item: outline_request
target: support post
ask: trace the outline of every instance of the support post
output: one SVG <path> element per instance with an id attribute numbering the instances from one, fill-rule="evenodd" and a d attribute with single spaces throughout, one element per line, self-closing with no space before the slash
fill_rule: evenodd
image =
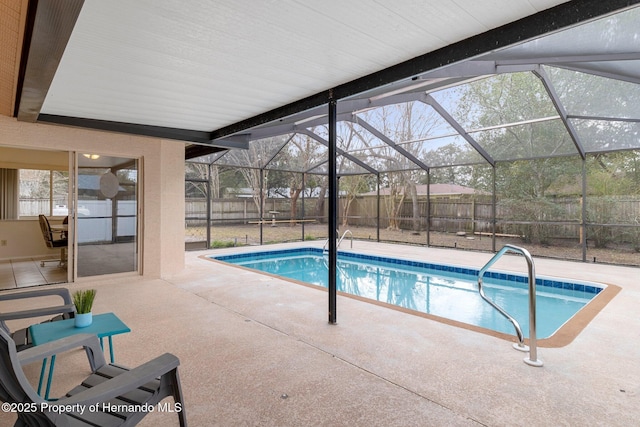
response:
<path id="1" fill-rule="evenodd" d="M 475 199 L 471 199 L 471 234 L 475 236 L 476 228 L 476 206 Z"/>
<path id="2" fill-rule="evenodd" d="M 376 223 L 376 241 L 380 243 L 380 175 L 378 172 L 377 177 L 377 186 L 376 207 L 377 214 Z"/>
<path id="3" fill-rule="evenodd" d="M 430 245 L 430 218 L 431 202 L 431 198 L 430 187 L 431 181 L 430 170 L 427 170 L 427 200 L 426 205 L 427 212 L 426 235 L 426 244 L 428 248 Z"/>
<path id="4" fill-rule="evenodd" d="M 328 207 L 328 275 L 328 306 L 329 324 L 337 324 L 337 261 L 337 212 L 338 196 L 337 163 L 336 159 L 337 149 L 337 103 L 331 90 L 329 93 L 328 116 L 328 127 L 329 131 L 328 140 L 329 144 L 328 151 L 328 190 L 329 194 Z"/>
<path id="5" fill-rule="evenodd" d="M 581 215 L 581 233 L 582 255 L 582 261 L 586 263 L 587 257 L 587 198 L 586 165 L 586 157 L 582 159 L 582 192 Z"/>
<path id="6" fill-rule="evenodd" d="M 497 186 L 496 185 L 496 163 L 492 167 L 492 252 L 496 252 L 496 221 L 497 223 L 496 214 L 496 207 L 497 199 L 496 190 Z"/>
<path id="7" fill-rule="evenodd" d="M 260 199 L 259 216 L 260 238 L 260 245 L 263 245 L 263 236 L 264 208 L 263 210 L 264 202 L 264 193 L 263 189 L 264 173 L 263 169 L 260 169 L 259 186 L 260 196 L 259 201 Z"/>
<path id="8" fill-rule="evenodd" d="M 306 220 L 305 213 L 305 193 L 306 179 L 306 175 L 304 172 L 302 175 L 302 197 L 301 216 L 302 220 L 301 225 L 302 235 L 302 239 L 301 239 L 304 243 L 305 239 L 305 218 Z"/>
<path id="9" fill-rule="evenodd" d="M 211 188 L 212 166 L 209 162 L 207 169 L 207 174 L 206 191 L 207 195 L 206 204 L 207 213 L 206 216 L 206 241 L 207 249 L 210 249 L 212 247 L 211 236 L 211 212 L 212 208 L 211 193 Z"/>

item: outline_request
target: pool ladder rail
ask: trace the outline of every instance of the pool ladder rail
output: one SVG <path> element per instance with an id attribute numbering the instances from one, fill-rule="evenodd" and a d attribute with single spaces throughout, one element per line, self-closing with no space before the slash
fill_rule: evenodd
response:
<path id="1" fill-rule="evenodd" d="M 329 242 L 328 238 L 323 247 L 323 260 L 325 265 L 329 270 L 328 263 L 328 251 L 327 246 Z M 348 232 L 351 236 L 351 243 L 350 248 L 353 249 L 353 235 L 350 230 L 346 230 L 338 241 L 336 248 L 339 248 L 340 244 L 347 234 Z M 339 265 L 336 265 L 337 271 L 341 274 L 344 279 L 348 276 L 344 272 Z"/>
<path id="2" fill-rule="evenodd" d="M 353 234 L 348 228 L 342 235 L 338 241 L 336 247 L 337 248 L 339 248 L 341 243 L 347 234 L 351 235 L 350 236 L 350 247 L 352 250 L 353 246 Z M 327 251 L 327 246 L 329 242 L 328 238 L 323 247 L 323 252 Z"/>
<path id="3" fill-rule="evenodd" d="M 516 331 L 518 342 L 512 345 L 516 350 L 529 352 L 529 357 L 524 359 L 525 363 L 531 366 L 539 367 L 543 366 L 543 361 L 537 358 L 536 319 L 536 292 L 535 269 L 532 257 L 526 249 L 512 245 L 506 245 L 498 252 L 497 252 L 485 266 L 481 268 L 478 274 L 478 287 L 481 297 L 512 323 Z M 486 296 L 483 289 L 483 277 L 487 270 L 503 255 L 508 252 L 514 252 L 522 254 L 526 259 L 528 267 L 529 299 L 529 346 L 524 345 L 524 337 L 520 326 L 516 319 L 509 314 Z"/>

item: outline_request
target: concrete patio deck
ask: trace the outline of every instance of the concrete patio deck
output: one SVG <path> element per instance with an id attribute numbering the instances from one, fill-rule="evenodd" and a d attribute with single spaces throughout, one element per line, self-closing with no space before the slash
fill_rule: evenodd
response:
<path id="1" fill-rule="evenodd" d="M 477 426 L 481 425 L 500 426 L 624 426 L 635 425 L 640 417 L 640 289 L 638 268 L 535 259 L 538 275 L 574 278 L 619 285 L 622 289 L 569 345 L 558 348 L 539 348 L 538 355 L 545 367 L 533 368 L 522 362 L 525 355 L 512 349 L 510 341 L 338 295 L 337 325 L 327 324 L 327 292 L 204 259 L 200 255 L 251 250 L 269 250 L 292 245 L 273 245 L 260 248 L 244 248 L 186 253 L 186 270 L 168 279 L 111 278 L 70 285 L 71 289 L 95 287 L 98 291 L 94 312 L 114 311 L 133 331 L 114 337 L 117 362 L 132 367 L 166 351 L 176 354 L 181 360 L 180 372 L 186 404 L 187 418 L 191 426 Z M 491 254 L 355 241 L 353 250 L 405 258 L 479 267 L 491 258 Z M 81 350 L 58 357 L 52 395 L 65 391 L 89 372 Z M 157 412 L 146 417 L 141 426 L 177 425 L 177 415 Z M 524 259 L 507 255 L 493 268 L 525 272 Z M 31 381 L 36 382 L 40 366 L 30 365 L 26 369 Z M 12 414 L 0 414 L 0 425 L 11 425 Z"/>

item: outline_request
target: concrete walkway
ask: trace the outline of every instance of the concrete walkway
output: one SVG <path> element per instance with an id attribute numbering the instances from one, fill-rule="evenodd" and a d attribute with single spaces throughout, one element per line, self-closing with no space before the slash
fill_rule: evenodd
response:
<path id="1" fill-rule="evenodd" d="M 131 327 L 131 333 L 114 337 L 117 362 L 132 367 L 166 351 L 176 354 L 181 360 L 180 373 L 186 401 L 187 418 L 191 426 L 470 426 L 479 425 L 502 426 L 634 426 L 640 418 L 640 300 L 639 269 L 536 259 L 537 274 L 611 283 L 623 288 L 568 346 L 538 349 L 545 366 L 537 369 L 522 362 L 525 355 L 512 349 L 510 341 L 349 298 L 338 296 L 338 325 L 327 324 L 327 292 L 200 258 L 212 251 L 185 253 L 187 267 L 182 273 L 166 279 L 121 278 L 70 285 L 74 288 L 98 288 L 95 312 L 113 311 Z M 354 250 L 411 259 L 481 267 L 492 254 L 360 242 L 355 241 Z M 81 350 L 58 357 L 53 395 L 64 391 L 89 372 Z M 141 425 L 178 425 L 175 414 L 153 413 Z M 525 271 L 524 259 L 509 255 L 496 264 L 495 269 Z M 37 381 L 39 365 L 26 368 L 31 380 Z M 8 425 L 12 415 L 0 414 L 0 425 Z M 274 245 L 257 249 L 270 250 L 289 245 Z M 238 250 L 215 250 L 215 254 Z"/>

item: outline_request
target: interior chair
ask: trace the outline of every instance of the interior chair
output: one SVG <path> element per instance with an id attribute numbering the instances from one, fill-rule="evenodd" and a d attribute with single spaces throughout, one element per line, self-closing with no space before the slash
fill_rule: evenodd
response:
<path id="1" fill-rule="evenodd" d="M 61 238 L 54 238 L 53 232 L 52 232 L 50 224 L 46 216 L 41 214 L 39 217 L 39 222 L 45 243 L 48 248 L 60 248 L 61 252 L 60 259 L 44 260 L 41 261 L 41 266 L 45 266 L 45 262 L 59 262 L 59 265 L 62 266 L 66 265 L 66 250 L 68 246 L 68 241 L 65 234 L 63 238 L 61 233 Z"/>
<path id="2" fill-rule="evenodd" d="M 68 239 L 68 230 L 63 230 L 61 233 L 61 238 L 64 239 Z M 63 220 L 62 225 L 65 226 L 65 225 L 68 227 L 69 216 L 65 216 L 65 217 Z"/>
<path id="3" fill-rule="evenodd" d="M 61 298 L 60 303 L 31 309 L 10 312 L 0 311 L 0 329 L 2 329 L 12 338 L 16 345 L 17 351 L 21 351 L 32 346 L 31 338 L 28 327 L 16 330 L 11 332 L 5 321 L 20 319 L 36 318 L 46 316 L 55 316 L 45 321 L 53 321 L 73 318 L 75 309 L 70 292 L 67 288 L 46 288 L 12 293 L 0 293 L 0 302 L 5 301 L 13 301 L 23 299 L 33 299 L 50 297 L 52 296 Z"/>
<path id="4" fill-rule="evenodd" d="M 114 364 L 106 364 L 97 336 L 88 334 L 75 335 L 17 352 L 14 340 L 0 327 L 0 399 L 19 408 L 27 408 L 17 412 L 17 420 L 13 426 L 133 426 L 139 423 L 147 413 L 143 409 L 151 407 L 153 411 L 158 403 L 167 397 L 173 397 L 174 405 L 171 409 L 177 412 L 180 426 L 187 426 L 180 382 L 177 369 L 179 362 L 177 356 L 167 353 L 131 370 Z M 93 373 L 65 395 L 54 401 L 49 402 L 38 395 L 24 374 L 23 366 L 63 352 L 83 347 L 85 349 L 91 369 Z M 85 408 L 79 412 L 77 408 Z"/>

